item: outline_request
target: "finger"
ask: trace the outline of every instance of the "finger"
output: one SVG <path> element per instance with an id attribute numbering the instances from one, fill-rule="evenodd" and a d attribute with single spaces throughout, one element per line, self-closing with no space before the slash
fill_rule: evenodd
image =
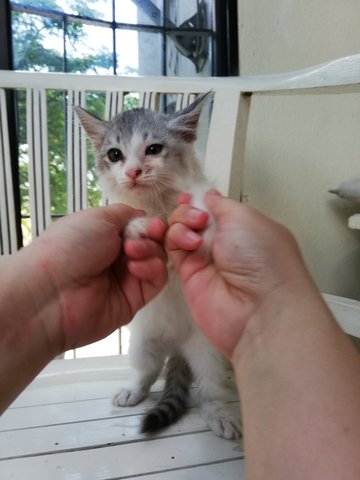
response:
<path id="1" fill-rule="evenodd" d="M 164 221 L 157 217 L 155 217 L 150 219 L 147 229 L 148 237 L 158 242 L 162 242 L 164 241 L 166 232 L 168 227 Z"/>
<path id="2" fill-rule="evenodd" d="M 144 211 L 140 210 L 133 209 L 133 208 L 123 204 L 114 204 L 111 205 L 100 207 L 96 209 L 90 210 L 103 218 L 116 226 L 120 233 L 122 233 L 125 227 L 131 219 L 139 217 L 144 216 Z"/>
<path id="3" fill-rule="evenodd" d="M 146 239 L 127 239 L 124 243 L 124 251 L 127 256 L 131 259 L 136 260 L 144 259 L 152 257 L 157 257 L 161 259 L 166 263 L 167 257 L 166 252 L 162 245 L 152 240 Z"/>
<path id="4" fill-rule="evenodd" d="M 129 272 L 139 280 L 146 281 L 157 287 L 162 287 L 165 283 L 167 279 L 167 268 L 165 264 L 159 257 L 155 257 L 145 260 L 130 260 L 128 263 L 128 268 Z"/>
<path id="5" fill-rule="evenodd" d="M 169 220 L 169 225 L 176 223 L 181 223 L 192 229 L 199 230 L 206 228 L 209 218 L 208 213 L 202 210 L 193 207 L 189 205 L 184 205 L 184 204 L 177 207 L 172 213 Z"/>
<path id="6" fill-rule="evenodd" d="M 192 195 L 188 193 L 181 193 L 177 200 L 177 205 L 186 204 L 190 204 L 192 199 Z"/>
<path id="7" fill-rule="evenodd" d="M 169 228 L 168 233 L 166 239 L 166 246 L 169 251 L 180 250 L 192 251 L 198 249 L 202 245 L 203 241 L 202 237 L 197 233 L 187 227 L 181 223 L 175 223 Z"/>
<path id="8" fill-rule="evenodd" d="M 211 190 L 205 194 L 204 198 L 206 207 L 208 208 L 210 212 L 215 218 L 218 224 L 222 218 L 226 217 L 233 212 L 240 212 L 244 208 L 244 204 L 234 200 L 224 197 L 218 192 L 215 190 Z"/>

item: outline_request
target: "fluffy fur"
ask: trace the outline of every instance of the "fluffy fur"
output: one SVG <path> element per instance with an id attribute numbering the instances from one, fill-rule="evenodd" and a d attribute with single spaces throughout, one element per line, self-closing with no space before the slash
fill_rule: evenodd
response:
<path id="1" fill-rule="evenodd" d="M 194 193 L 195 203 L 202 207 L 202 195 L 209 187 L 194 152 L 194 144 L 198 122 L 203 105 L 208 101 L 211 94 L 205 94 L 184 110 L 170 115 L 143 109 L 134 109 L 117 116 L 108 122 L 100 120 L 78 107 L 76 112 L 96 151 L 96 166 L 99 179 L 104 195 L 113 203 L 126 203 L 133 207 L 144 209 L 149 216 L 156 215 L 166 219 L 176 205 L 176 200 L 180 192 Z M 130 388 L 122 389 L 114 399 L 114 405 L 125 406 L 136 405 L 148 395 L 150 388 L 166 364 L 166 380 L 164 392 L 157 405 L 147 413 L 142 426 L 142 432 L 153 433 L 176 421 L 185 411 L 190 386 L 193 378 L 198 385 L 202 411 L 209 426 L 217 435 L 232 439 L 240 437 L 241 428 L 239 419 L 231 414 L 224 405 L 226 369 L 224 360 L 214 347 L 212 347 L 193 322 L 183 297 L 180 282 L 173 268 L 169 264 L 169 280 L 162 292 L 137 314 L 131 325 L 130 357 L 137 374 L 136 380 Z M 127 229 L 127 235 L 134 238 L 143 235 L 146 230 L 146 218 L 131 221 Z"/>

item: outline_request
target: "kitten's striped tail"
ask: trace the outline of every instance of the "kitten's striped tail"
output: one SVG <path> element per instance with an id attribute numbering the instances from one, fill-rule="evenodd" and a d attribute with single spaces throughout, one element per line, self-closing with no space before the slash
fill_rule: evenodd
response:
<path id="1" fill-rule="evenodd" d="M 156 406 L 148 411 L 142 423 L 141 432 L 152 434 L 170 425 L 175 422 L 184 414 L 186 407 L 189 394 L 189 388 L 192 381 L 192 377 L 190 369 L 186 361 L 181 356 L 171 356 L 167 363 L 166 380 L 163 394 Z"/>

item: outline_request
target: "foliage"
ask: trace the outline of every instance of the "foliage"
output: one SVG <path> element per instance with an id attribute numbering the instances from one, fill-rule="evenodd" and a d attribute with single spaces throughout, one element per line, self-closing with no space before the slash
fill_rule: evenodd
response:
<path id="1" fill-rule="evenodd" d="M 64 38 L 64 25 L 62 20 L 57 17 L 43 17 L 26 13 L 13 11 L 12 16 L 14 57 L 15 69 L 20 70 L 43 71 L 55 72 L 64 71 L 65 63 L 64 55 L 60 48 L 55 48 L 61 46 Z M 51 188 L 51 206 L 53 215 L 61 215 L 67 213 L 66 190 L 66 99 L 62 92 L 48 91 L 47 96 L 48 126 L 49 158 L 49 165 Z M 22 214 L 26 216 L 29 212 L 29 191 L 25 107 L 26 103 L 25 92 L 18 92 L 18 112 L 20 167 L 20 184 L 22 203 Z M 99 68 L 109 69 L 112 65 L 112 54 L 108 51 L 94 53 L 90 52 L 80 58 L 75 56 L 66 58 L 67 71 L 82 73 Z M 65 40 L 73 46 L 75 52 L 77 45 L 86 43 L 86 37 L 82 23 L 69 22 L 66 26 Z M 100 201 L 100 195 L 94 174 L 92 153 L 89 151 L 88 197 L 90 206 L 98 205 Z M 86 1 L 79 0 L 71 2 L 71 7 L 83 15 L 99 17 L 99 13 L 91 9 L 91 5 L 95 0 Z M 104 112 L 105 95 L 89 95 L 87 106 L 101 116 Z M 62 11 L 55 0 L 27 0 L 27 5 L 53 10 Z"/>

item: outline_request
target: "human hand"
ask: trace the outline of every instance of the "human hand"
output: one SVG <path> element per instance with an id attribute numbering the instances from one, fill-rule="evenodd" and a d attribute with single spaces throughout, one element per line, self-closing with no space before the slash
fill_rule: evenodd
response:
<path id="1" fill-rule="evenodd" d="M 166 229 L 165 224 L 159 219 L 152 219 L 148 227 L 148 238 L 122 241 L 123 231 L 130 219 L 144 214 L 124 205 L 113 205 L 80 212 L 57 221 L 27 248 L 27 257 L 45 278 L 46 285 L 51 288 L 50 301 L 57 306 L 57 314 L 45 319 L 45 328 L 50 331 L 49 336 L 57 346 L 58 350 L 63 351 L 90 343 L 106 336 L 120 326 L 129 322 L 138 310 L 153 298 L 163 287 L 167 277 L 166 254 L 162 244 Z"/>
<path id="2" fill-rule="evenodd" d="M 305 267 L 295 240 L 288 230 L 250 207 L 222 197 L 214 192 L 208 192 L 205 197 L 205 202 L 209 212 L 215 218 L 216 228 L 213 238 L 210 255 L 201 251 L 202 242 L 201 231 L 207 227 L 208 213 L 191 207 L 189 197 L 183 197 L 182 203 L 174 210 L 169 221 L 170 227 L 167 236 L 167 247 L 183 284 L 185 296 L 195 321 L 213 343 L 226 355 L 231 358 L 249 320 L 266 308 L 269 316 L 289 300 L 292 290 L 307 290 L 313 288 L 313 284 Z"/>

